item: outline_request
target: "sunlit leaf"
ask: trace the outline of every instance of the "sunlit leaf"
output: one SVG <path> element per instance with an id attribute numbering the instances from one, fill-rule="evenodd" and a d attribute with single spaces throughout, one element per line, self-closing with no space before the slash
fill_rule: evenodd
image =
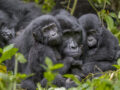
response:
<path id="1" fill-rule="evenodd" d="M 15 58 L 17 60 L 21 63 L 26 63 L 27 61 L 21 53 L 16 53 Z"/>
<path id="2" fill-rule="evenodd" d="M 118 65 L 113 65 L 115 68 L 120 69 L 120 66 Z"/>
<path id="3" fill-rule="evenodd" d="M 3 53 L 4 53 L 11 50 L 13 47 L 14 49 L 14 44 L 11 44 L 3 48 Z"/>
<path id="4" fill-rule="evenodd" d="M 0 53 L 4 52 L 3 51 L 1 47 L 0 49 Z"/>
<path id="5" fill-rule="evenodd" d="M 48 71 L 50 72 L 46 72 L 45 71 L 44 76 L 48 81 L 53 81 L 55 77 L 53 73 L 52 75 L 52 72 Z"/>
<path id="6" fill-rule="evenodd" d="M 62 68 L 64 65 L 62 64 L 56 64 L 49 69 L 54 70 Z"/>
<path id="7" fill-rule="evenodd" d="M 120 20 L 120 12 L 119 10 L 118 17 Z"/>
<path id="8" fill-rule="evenodd" d="M 7 67 L 4 65 L 0 65 L 0 73 L 6 73 L 7 71 Z"/>
<path id="9" fill-rule="evenodd" d="M 114 22 L 112 18 L 110 16 L 106 15 L 105 19 L 107 23 L 108 29 L 111 30 L 112 30 L 114 26 Z"/>
<path id="10" fill-rule="evenodd" d="M 65 74 L 64 77 L 72 79 L 75 83 L 79 85 L 80 83 L 81 85 L 81 83 L 78 78 L 74 75 L 70 74 Z"/>
<path id="11" fill-rule="evenodd" d="M 52 60 L 51 62 L 50 58 L 46 57 L 45 62 L 49 69 L 50 68 L 53 66 Z"/>
<path id="12" fill-rule="evenodd" d="M 118 59 L 117 62 L 118 65 L 120 65 L 120 59 Z"/>
<path id="13" fill-rule="evenodd" d="M 1 58 L 0 59 L 0 63 L 4 62 L 3 61 L 11 59 L 14 54 L 15 56 L 15 53 L 19 50 L 16 48 L 13 48 L 4 50 L 6 52 L 3 52 Z"/>

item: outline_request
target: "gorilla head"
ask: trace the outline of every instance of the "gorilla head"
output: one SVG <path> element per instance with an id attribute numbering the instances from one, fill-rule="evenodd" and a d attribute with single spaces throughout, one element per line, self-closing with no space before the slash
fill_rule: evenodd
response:
<path id="1" fill-rule="evenodd" d="M 55 45 L 59 44 L 61 41 L 62 32 L 59 24 L 56 19 L 57 18 L 52 17 L 54 16 L 48 15 L 45 15 L 41 16 L 38 18 L 34 20 L 32 24 L 33 24 L 32 31 L 34 37 L 36 41 L 40 42 L 41 43 L 54 46 Z"/>
<path id="2" fill-rule="evenodd" d="M 0 11 L 0 40 L 1 44 L 0 42 L 0 47 L 2 47 L 7 44 L 10 39 L 13 38 L 15 33 L 14 32 L 14 27 L 11 25 L 9 16 L 4 12 L 1 10 Z"/>
<path id="3" fill-rule="evenodd" d="M 80 36 L 81 32 L 79 31 L 74 31 L 68 30 L 64 32 L 63 33 L 63 44 L 62 45 L 63 51 L 62 51 L 64 56 L 68 56 L 76 58 L 80 57 L 82 53 L 82 48 L 78 45 L 81 45 L 79 43 L 81 39 L 81 34 Z"/>
<path id="4" fill-rule="evenodd" d="M 86 33 L 87 38 L 86 39 L 88 40 L 86 40 L 88 48 L 90 48 L 88 49 L 92 51 L 96 51 L 96 49 L 101 45 L 102 39 L 103 35 L 102 37 L 103 29 L 101 23 L 97 16 L 94 14 L 87 14 L 82 16 L 79 18 L 79 22 L 81 26 L 82 25 Z"/>
<path id="5" fill-rule="evenodd" d="M 56 15 L 56 17 L 60 24 L 62 29 L 63 35 L 63 39 L 62 50 L 61 48 L 63 56 L 63 57 L 68 56 L 76 58 L 80 57 L 82 53 L 82 49 L 81 47 L 83 43 L 82 28 L 77 21 L 77 19 L 69 14 L 70 13 L 65 12 L 68 13 L 64 15 L 60 14 Z"/>

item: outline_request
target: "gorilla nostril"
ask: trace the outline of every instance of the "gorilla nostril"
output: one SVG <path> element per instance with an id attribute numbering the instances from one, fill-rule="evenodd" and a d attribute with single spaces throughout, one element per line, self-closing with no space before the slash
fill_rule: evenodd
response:
<path id="1" fill-rule="evenodd" d="M 89 37 L 88 41 L 92 41 L 94 39 L 90 38 Z"/>
<path id="2" fill-rule="evenodd" d="M 76 46 L 71 46 L 72 49 L 76 49 L 78 47 Z"/>
<path id="3" fill-rule="evenodd" d="M 56 33 L 55 33 L 53 34 L 52 35 L 52 36 L 56 36 Z"/>

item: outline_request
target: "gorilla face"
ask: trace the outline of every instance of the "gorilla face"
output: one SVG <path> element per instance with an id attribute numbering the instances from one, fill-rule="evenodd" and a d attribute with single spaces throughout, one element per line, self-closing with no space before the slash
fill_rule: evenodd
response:
<path id="1" fill-rule="evenodd" d="M 72 32 L 68 30 L 65 30 L 67 31 L 63 33 L 63 54 L 66 56 L 68 56 L 76 58 L 81 56 L 82 52 L 82 50 L 80 46 L 79 45 L 80 39 L 81 41 L 81 36 L 79 31 L 74 31 Z"/>
<path id="2" fill-rule="evenodd" d="M 7 43 L 8 45 L 8 41 L 14 37 L 15 35 L 14 27 L 10 25 L 11 23 L 10 24 L 9 19 L 6 13 L 2 11 L 0 11 L 0 43 L 1 41 L 0 47 L 2 47 L 6 45 Z"/>
<path id="3" fill-rule="evenodd" d="M 0 35 L 3 39 L 7 41 L 14 37 L 15 33 L 14 34 L 14 29 L 13 28 L 9 29 L 7 29 L 9 28 L 5 26 L 1 26 L 0 31 Z"/>
<path id="4" fill-rule="evenodd" d="M 53 16 L 49 15 L 45 15 L 41 16 L 37 19 L 34 21 L 35 26 L 36 25 L 34 29 L 33 27 L 33 35 L 36 41 L 40 42 L 47 45 L 54 46 L 60 44 L 62 39 L 61 40 L 62 34 L 62 32 L 59 24 L 57 20 Z"/>
<path id="5" fill-rule="evenodd" d="M 96 48 L 97 44 L 96 31 L 95 29 L 89 29 L 87 32 L 87 43 L 88 47 L 92 49 L 92 48 Z"/>
<path id="6" fill-rule="evenodd" d="M 60 40 L 60 36 L 58 32 L 58 29 L 55 23 L 49 23 L 51 24 L 45 25 L 42 29 L 43 36 L 45 40 L 46 41 L 48 42 L 45 42 L 49 44 L 47 45 L 54 45 L 58 44 Z"/>
<path id="7" fill-rule="evenodd" d="M 95 39 L 96 38 L 91 35 L 87 37 L 87 43 L 89 48 L 91 48 L 95 46 L 96 46 L 97 42 L 97 40 Z"/>

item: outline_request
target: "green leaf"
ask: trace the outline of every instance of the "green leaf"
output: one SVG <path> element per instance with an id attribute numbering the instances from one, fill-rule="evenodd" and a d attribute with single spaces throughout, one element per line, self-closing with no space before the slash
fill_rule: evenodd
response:
<path id="1" fill-rule="evenodd" d="M 3 51 L 1 47 L 0 49 L 0 53 L 4 52 Z"/>
<path id="2" fill-rule="evenodd" d="M 19 50 L 17 48 L 13 48 L 9 49 L 6 48 L 2 54 L 1 58 L 0 59 L 0 63 L 4 62 L 3 61 L 11 59 L 14 54 L 15 56 L 15 53 Z"/>
<path id="3" fill-rule="evenodd" d="M 105 18 L 106 23 L 107 22 L 108 29 L 111 30 L 114 28 L 114 22 L 112 18 L 110 16 L 106 15 Z"/>
<path id="4" fill-rule="evenodd" d="M 114 13 L 109 13 L 110 16 L 114 18 L 117 18 L 117 15 Z"/>
<path id="5" fill-rule="evenodd" d="M 78 78 L 74 75 L 70 74 L 65 74 L 64 77 L 72 79 L 76 84 L 80 85 L 81 83 Z"/>
<path id="6" fill-rule="evenodd" d="M 42 88 L 40 83 L 37 83 L 37 90 L 44 90 L 46 89 Z"/>
<path id="7" fill-rule="evenodd" d="M 53 64 L 50 58 L 46 57 L 45 62 L 49 69 L 53 66 Z"/>
<path id="8" fill-rule="evenodd" d="M 118 69 L 120 69 L 120 66 L 118 65 L 111 65 Z"/>
<path id="9" fill-rule="evenodd" d="M 21 63 L 26 63 L 27 61 L 21 53 L 16 53 L 15 58 L 17 60 Z"/>
<path id="10" fill-rule="evenodd" d="M 44 72 L 44 76 L 49 82 L 54 80 L 55 76 L 55 75 L 51 73 L 53 72 L 48 71 L 50 72 Z"/>
<path id="11" fill-rule="evenodd" d="M 120 20 L 120 12 L 119 10 L 118 17 Z"/>
<path id="12" fill-rule="evenodd" d="M 48 69 L 45 65 L 41 64 L 39 65 L 42 67 L 46 70 Z"/>
<path id="13" fill-rule="evenodd" d="M 55 64 L 52 68 L 51 66 L 51 70 L 54 70 L 62 68 L 64 65 L 62 64 Z"/>
<path id="14" fill-rule="evenodd" d="M 118 59 L 117 62 L 118 65 L 120 65 L 120 59 Z"/>
<path id="15" fill-rule="evenodd" d="M 3 53 L 4 53 L 11 50 L 13 47 L 14 49 L 14 44 L 11 44 L 3 48 Z"/>

